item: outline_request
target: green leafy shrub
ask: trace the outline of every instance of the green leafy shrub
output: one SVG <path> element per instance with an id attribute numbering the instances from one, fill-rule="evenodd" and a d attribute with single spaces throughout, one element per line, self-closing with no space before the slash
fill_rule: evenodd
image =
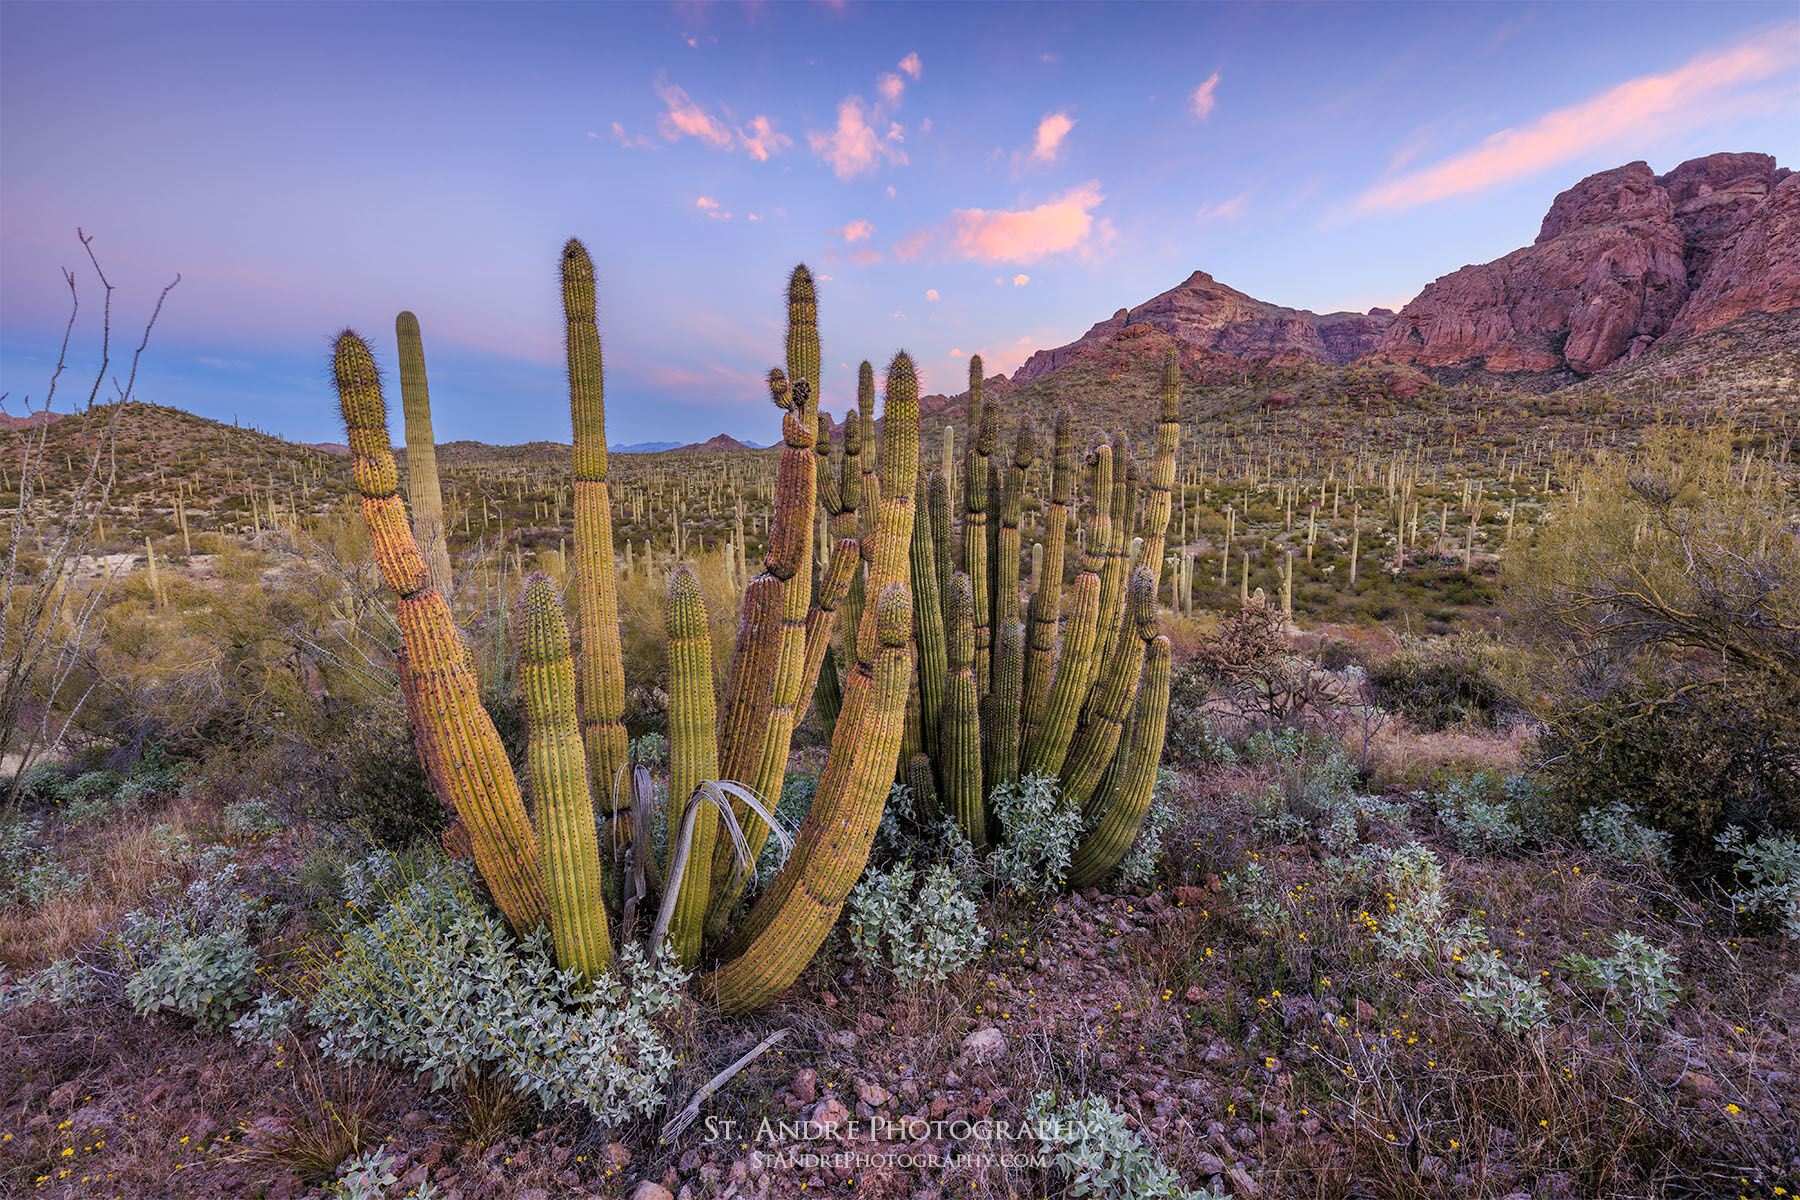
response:
<path id="1" fill-rule="evenodd" d="M 23 804 L 41 804 L 54 801 L 58 797 L 66 778 L 65 768 L 61 762 L 50 760 L 39 760 L 9 782 L 15 802 Z M 7 789 L 0 788 L 0 796 L 4 796 Z"/>
<path id="2" fill-rule="evenodd" d="M 1733 865 L 1736 871 L 1748 876 L 1749 886 L 1735 890 L 1731 896 L 1735 911 L 1742 915 L 1756 915 L 1768 919 L 1789 939 L 1800 939 L 1800 838 L 1779 834 L 1762 837 L 1746 845 L 1743 829 L 1733 826 L 1718 836 L 1717 845 L 1720 851 L 1737 856 Z"/>
<path id="3" fill-rule="evenodd" d="M 224 1028 L 240 1005 L 249 1000 L 257 963 L 256 951 L 246 944 L 241 929 L 226 927 L 177 939 L 162 946 L 126 979 L 125 993 L 134 1010 L 141 1014 L 170 1011 L 211 1029 Z"/>
<path id="4" fill-rule="evenodd" d="M 1476 637 L 1457 637 L 1432 641 L 1408 640 L 1393 655 L 1369 669 L 1368 677 L 1383 707 L 1399 713 L 1426 730 L 1438 731 L 1457 726 L 1495 728 L 1518 711 L 1502 681 L 1506 652 L 1493 641 Z"/>
<path id="5" fill-rule="evenodd" d="M 0 811 L 0 910 L 15 905 L 36 907 L 51 899 L 79 890 L 87 881 L 86 875 L 70 868 L 58 859 L 43 822 L 19 815 L 16 810 Z"/>
<path id="6" fill-rule="evenodd" d="M 341 952 L 321 961 L 321 985 L 306 1011 L 309 1023 L 325 1031 L 320 1048 L 342 1061 L 372 1060 L 402 1066 L 441 1088 L 488 1072 L 547 1107 L 565 1104 L 583 1107 L 605 1125 L 657 1112 L 676 1060 L 653 1022 L 679 1003 L 682 972 L 663 958 L 650 963 L 633 945 L 624 947 L 612 971 L 584 987 L 573 974 L 556 969 L 543 929 L 521 944 L 490 905 L 476 894 L 465 870 L 439 855 L 422 872 L 384 875 L 370 904 L 345 909 L 339 928 Z"/>
<path id="7" fill-rule="evenodd" d="M 1674 955 L 1629 932 L 1619 930 L 1609 942 L 1615 953 L 1602 959 L 1580 954 L 1567 955 L 1564 963 L 1578 980 L 1602 992 L 1610 1004 L 1615 1004 L 1632 1017 L 1664 1021 L 1679 994 Z"/>
<path id="8" fill-rule="evenodd" d="M 265 838 L 281 831 L 285 827 L 286 821 L 271 800 L 257 798 L 239 802 L 229 807 L 225 814 L 225 825 L 227 832 L 235 838 L 251 840 Z"/>
<path id="9" fill-rule="evenodd" d="M 1214 675 L 1203 665 L 1189 661 L 1175 668 L 1171 678 L 1171 695 L 1165 737 L 1165 760 L 1182 761 L 1194 766 L 1229 766 L 1236 761 L 1237 756 L 1229 740 L 1220 733 L 1205 713 L 1205 705 L 1215 680 Z"/>
<path id="10" fill-rule="evenodd" d="M 1073 851 L 1084 829 L 1079 808 L 1063 804 L 1057 778 L 1032 775 L 995 789 L 989 799 L 1004 832 L 1003 844 L 986 859 L 987 872 L 1004 890 L 1044 893 L 1059 890 L 1067 876 Z"/>
<path id="11" fill-rule="evenodd" d="M 951 866 L 940 861 L 921 874 L 906 862 L 885 871 L 868 871 L 851 894 L 849 926 L 853 948 L 861 961 L 871 969 L 885 970 L 903 987 L 942 980 L 977 958 L 988 940 L 972 898 L 963 891 Z"/>
<path id="12" fill-rule="evenodd" d="M 1654 829 L 1638 820 L 1629 806 L 1621 800 L 1594 807 L 1579 814 L 1578 828 L 1583 841 L 1596 856 L 1618 865 L 1648 863 L 1660 869 L 1668 866 L 1670 837 L 1667 832 Z"/>
<path id="13" fill-rule="evenodd" d="M 9 983 L 0 983 L 0 1013 L 38 1003 L 48 1003 L 58 1006 L 67 1006 L 78 1002 L 90 992 L 95 981 L 94 973 L 77 959 L 59 959 L 38 970 L 21 976 Z"/>
<path id="14" fill-rule="evenodd" d="M 1692 867 L 1711 867 L 1714 835 L 1730 824 L 1800 835 L 1800 693 L 1751 676 L 1727 688 L 1703 687 L 1684 690 L 1676 679 L 1653 679 L 1615 688 L 1597 697 L 1573 695 L 1551 716 L 1540 745 L 1546 760 L 1541 772 L 1559 802 L 1576 813 L 1621 802 L 1656 829 L 1669 834 L 1672 857 Z"/>
<path id="15" fill-rule="evenodd" d="M 398 1181 L 393 1160 L 385 1146 L 377 1146 L 347 1160 L 338 1167 L 338 1179 L 330 1185 L 330 1192 L 347 1200 L 386 1200 L 390 1188 Z"/>
<path id="16" fill-rule="evenodd" d="M 1477 772 L 1471 775 L 1452 778 L 1430 800 L 1446 830 L 1452 834 L 1463 852 L 1515 850 L 1524 840 L 1524 830 L 1516 810 L 1503 794 L 1497 799 L 1494 794 L 1498 789 L 1492 777 L 1487 772 Z"/>
<path id="17" fill-rule="evenodd" d="M 1503 1033 L 1521 1036 L 1544 1025 L 1548 1015 L 1548 998 L 1538 978 L 1521 974 L 1507 965 L 1498 952 L 1488 948 L 1472 950 L 1459 966 L 1466 977 L 1464 988 L 1457 999 L 1483 1020 L 1491 1023 Z"/>
<path id="18" fill-rule="evenodd" d="M 354 737 L 338 748 L 322 782 L 317 815 L 360 828 L 369 840 L 401 847 L 418 840 L 433 839 L 449 824 L 449 814 L 434 794 L 420 762 L 403 708 L 397 699 L 387 703 L 370 705 Z"/>
<path id="19" fill-rule="evenodd" d="M 1180 1177 L 1127 1125 L 1125 1117 L 1103 1097 L 1091 1095 L 1081 1099 L 1059 1099 L 1053 1091 L 1037 1092 L 1026 1113 L 1026 1125 L 1046 1163 L 1066 1180 L 1067 1195 L 1078 1200 L 1110 1200 L 1115 1197 L 1137 1200 L 1225 1200 L 1207 1187 L 1196 1191 L 1186 1188 Z"/>
<path id="20" fill-rule="evenodd" d="M 1147 811 L 1133 843 L 1121 861 L 1118 870 L 1120 884 L 1131 886 L 1147 884 L 1156 877 L 1163 853 L 1163 835 L 1176 823 L 1177 811 L 1162 797 L 1172 790 L 1174 773 L 1166 768 L 1159 770 L 1156 791 L 1158 795 Z M 1165 784 L 1164 776 L 1170 780 Z"/>

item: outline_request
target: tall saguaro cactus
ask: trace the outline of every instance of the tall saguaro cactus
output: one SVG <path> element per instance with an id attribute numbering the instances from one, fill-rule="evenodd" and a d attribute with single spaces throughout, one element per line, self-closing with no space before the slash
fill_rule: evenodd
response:
<path id="1" fill-rule="evenodd" d="M 404 310 L 395 317 L 407 453 L 408 489 L 415 532 L 436 583 L 441 588 L 449 588 L 451 581 L 444 513 L 435 450 L 435 443 L 421 333 L 416 315 Z"/>
<path id="2" fill-rule="evenodd" d="M 670 672 L 669 737 L 670 772 L 668 793 L 671 832 L 690 803 L 701 804 L 693 825 L 689 867 L 682 875 L 669 936 L 682 965 L 690 967 L 698 960 L 711 883 L 708 867 L 712 860 L 718 817 L 710 803 L 694 798 L 701 785 L 718 777 L 717 729 L 710 626 L 698 582 L 691 569 L 684 566 L 672 573 L 667 606 Z"/>
<path id="3" fill-rule="evenodd" d="M 433 583 L 398 496 L 397 469 L 388 438 L 387 413 L 373 356 L 362 337 L 347 329 L 337 339 L 334 351 L 334 375 L 353 463 L 353 476 L 378 566 L 387 585 L 399 594 L 398 617 L 412 690 L 408 707 L 425 717 L 418 736 L 430 778 L 467 828 L 472 853 L 495 901 L 514 929 L 524 934 L 542 924 L 546 916 L 542 876 L 533 831 L 501 739 L 481 703 L 473 666 L 443 595 Z"/>
<path id="4" fill-rule="evenodd" d="M 583 735 L 593 787 L 610 813 L 617 807 L 615 780 L 626 756 L 627 736 L 623 721 L 625 697 L 604 415 L 602 350 L 598 330 L 594 266 L 587 249 L 573 237 L 564 246 L 561 269 L 573 438 L 575 548 L 577 564 L 576 593 L 581 635 L 581 690 Z"/>

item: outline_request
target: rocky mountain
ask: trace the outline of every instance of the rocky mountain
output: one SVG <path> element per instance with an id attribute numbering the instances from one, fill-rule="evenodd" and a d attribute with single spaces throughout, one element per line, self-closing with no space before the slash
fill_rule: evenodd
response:
<path id="1" fill-rule="evenodd" d="M 1431 283 L 1388 324 L 1378 346 L 1380 355 L 1425 367 L 1479 367 L 1496 373 L 1566 371 L 1581 377 L 1640 356 L 1660 339 L 1710 331 L 1752 312 L 1780 312 L 1800 306 L 1800 178 L 1764 154 L 1724 153 L 1693 159 L 1658 177 L 1641 161 L 1592 175 L 1556 197 L 1533 244 L 1492 262 L 1464 267 Z"/>
<path id="2" fill-rule="evenodd" d="M 1179 285 L 1134 308 L 1122 308 L 1071 344 L 1034 353 L 1011 377 L 1014 384 L 1030 383 L 1070 364 L 1086 352 L 1100 347 L 1128 328 L 1146 326 L 1162 330 L 1182 343 L 1240 358 L 1280 357 L 1345 364 L 1377 348 L 1394 313 L 1378 307 L 1367 313 L 1342 312 L 1322 314 L 1288 308 L 1256 299 L 1219 282 L 1206 272 L 1197 270 Z"/>
<path id="3" fill-rule="evenodd" d="M 704 441 L 675 447 L 680 451 L 702 451 L 745 450 L 757 448 L 728 435 L 722 433 Z"/>
<path id="4" fill-rule="evenodd" d="M 22 416 L 14 416 L 0 412 L 0 430 L 12 430 L 36 427 L 56 421 L 68 414 L 36 410 Z"/>

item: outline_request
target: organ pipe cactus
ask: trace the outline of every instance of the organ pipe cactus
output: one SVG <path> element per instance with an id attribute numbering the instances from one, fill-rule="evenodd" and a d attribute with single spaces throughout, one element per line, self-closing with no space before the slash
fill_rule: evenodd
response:
<path id="1" fill-rule="evenodd" d="M 694 572 L 684 566 L 672 573 L 667 604 L 670 676 L 669 729 L 669 788 L 671 824 L 677 815 L 674 805 L 688 803 L 699 789 L 719 777 L 717 730 L 710 625 Z M 712 880 L 707 870 L 695 868 L 683 871 L 670 930 L 671 945 L 685 967 L 692 967 L 698 959 Z M 718 818 L 712 804 L 702 803 L 694 820 L 690 843 L 690 862 L 702 867 L 711 862 Z"/>
<path id="2" fill-rule="evenodd" d="M 587 982 L 606 972 L 612 957 L 589 778 L 577 715 L 574 663 L 561 592 L 543 575 L 534 575 L 526 584 L 518 601 L 516 640 L 519 647 L 521 689 L 529 733 L 527 757 L 553 938 L 558 962 Z"/>
<path id="3" fill-rule="evenodd" d="M 442 498 L 437 467 L 426 370 L 419 324 L 415 314 L 404 310 L 395 317 L 407 454 L 408 494 L 416 535 L 437 584 L 446 589 L 451 583 Z"/>
<path id="4" fill-rule="evenodd" d="M 386 584 L 398 594 L 398 618 L 410 682 L 409 709 L 426 717 L 418 736 L 427 772 L 467 828 L 470 851 L 498 907 L 516 931 L 525 933 L 545 923 L 546 909 L 536 840 L 502 742 L 481 702 L 472 663 L 441 591 L 433 584 L 397 493 L 397 468 L 388 438 L 387 413 L 373 356 L 362 337 L 346 329 L 335 341 L 333 368 L 353 466 L 353 477 L 378 567 Z"/>
<path id="5" fill-rule="evenodd" d="M 1170 691 L 1172 649 L 1168 637 L 1160 635 L 1149 644 L 1130 743 L 1122 766 L 1116 771 L 1117 787 L 1111 794 L 1097 794 L 1102 804 L 1090 804 L 1086 810 L 1088 816 L 1098 816 L 1098 824 L 1074 851 L 1067 882 L 1073 889 L 1095 884 L 1118 864 L 1135 839 L 1152 797 L 1165 734 Z"/>
<path id="6" fill-rule="evenodd" d="M 991 666 L 990 633 L 991 602 L 989 578 L 988 531 L 989 459 L 994 448 L 995 432 L 989 425 L 983 397 L 982 363 L 979 354 L 971 357 L 969 373 L 968 411 L 971 430 L 965 460 L 963 567 L 971 582 L 974 611 L 975 667 L 978 689 L 983 694 L 987 693 Z"/>

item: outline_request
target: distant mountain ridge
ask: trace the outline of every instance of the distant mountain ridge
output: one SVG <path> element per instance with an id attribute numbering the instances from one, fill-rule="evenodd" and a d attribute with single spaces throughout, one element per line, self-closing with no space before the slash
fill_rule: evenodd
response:
<path id="1" fill-rule="evenodd" d="M 1752 314 L 1800 310 L 1800 177 L 1764 153 L 1722 153 L 1691 159 L 1658 177 L 1641 161 L 1591 175 L 1555 197 L 1533 244 L 1488 263 L 1463 267 L 1430 283 L 1397 314 L 1387 309 L 1320 314 L 1258 300 L 1197 269 L 1174 288 L 1097 323 L 1074 342 L 1033 353 L 1009 378 L 1012 385 L 1033 384 L 1077 363 L 1097 368 L 1160 353 L 1172 340 L 1192 369 L 1228 369 L 1232 359 L 1272 365 L 1386 363 L 1435 370 L 1554 375 L 1566 382 L 1636 359 L 1658 342 L 1705 334 Z"/>

